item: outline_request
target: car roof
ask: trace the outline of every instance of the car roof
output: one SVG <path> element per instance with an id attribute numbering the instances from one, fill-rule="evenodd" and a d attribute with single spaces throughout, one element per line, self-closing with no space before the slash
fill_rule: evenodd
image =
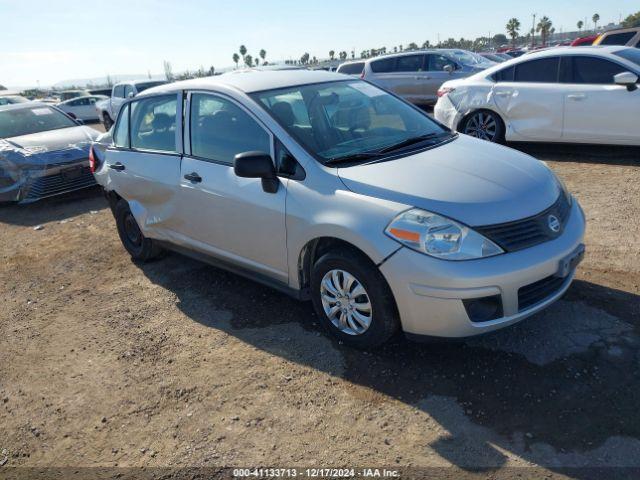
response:
<path id="1" fill-rule="evenodd" d="M 135 85 L 154 82 L 166 82 L 166 80 L 156 79 L 139 79 L 135 80 L 130 80 L 118 82 L 112 85 L 115 87 L 115 86 L 124 85 Z"/>
<path id="2" fill-rule="evenodd" d="M 11 104 L 4 105 L 0 106 L 0 111 L 15 110 L 37 107 L 51 107 L 52 105 L 40 102 L 34 101 L 30 101 L 30 102 Z"/>
<path id="3" fill-rule="evenodd" d="M 145 90 L 138 96 L 143 96 L 167 92 L 173 92 L 181 90 L 217 90 L 227 88 L 232 88 L 247 93 L 283 88 L 301 85 L 346 80 L 345 75 L 319 70 L 314 71 L 308 70 L 285 70 L 263 71 L 252 70 L 233 74 L 229 74 L 193 79 L 162 85 Z"/>

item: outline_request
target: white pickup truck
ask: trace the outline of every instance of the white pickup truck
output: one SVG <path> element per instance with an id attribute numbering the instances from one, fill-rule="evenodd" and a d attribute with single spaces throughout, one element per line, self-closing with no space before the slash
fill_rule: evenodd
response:
<path id="1" fill-rule="evenodd" d="M 146 89 L 167 83 L 166 81 L 139 80 L 118 83 L 113 86 L 112 92 L 110 98 L 95 103 L 95 107 L 99 118 L 107 131 L 111 128 L 117 118 L 120 108 L 126 99 L 134 97 Z"/>

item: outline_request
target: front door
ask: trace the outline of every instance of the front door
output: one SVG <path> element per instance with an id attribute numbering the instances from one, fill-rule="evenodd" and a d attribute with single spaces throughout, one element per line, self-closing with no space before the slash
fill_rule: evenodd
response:
<path id="1" fill-rule="evenodd" d="M 288 282 L 285 215 L 286 179 L 275 194 L 263 191 L 260 179 L 241 178 L 235 175 L 232 162 L 236 154 L 248 151 L 263 151 L 271 154 L 273 159 L 272 135 L 245 109 L 233 100 L 223 96 L 207 93 L 191 93 L 189 97 L 189 114 L 186 122 L 185 151 L 180 173 L 179 214 L 183 221 L 179 231 L 191 247 L 283 282 Z"/>

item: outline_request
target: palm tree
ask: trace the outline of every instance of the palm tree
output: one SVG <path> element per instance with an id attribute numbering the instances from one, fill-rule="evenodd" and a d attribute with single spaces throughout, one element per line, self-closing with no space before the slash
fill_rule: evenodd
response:
<path id="1" fill-rule="evenodd" d="M 597 29 L 597 24 L 600 19 L 600 17 L 598 13 L 595 13 L 592 18 L 592 19 L 594 23 L 594 33 Z"/>
<path id="2" fill-rule="evenodd" d="M 259 59 L 257 56 L 254 60 L 255 65 L 258 66 L 259 64 Z"/>
<path id="3" fill-rule="evenodd" d="M 584 25 L 584 22 L 582 21 L 578 21 L 577 23 L 577 27 L 579 31 L 580 33 Z"/>
<path id="4" fill-rule="evenodd" d="M 253 58 L 251 55 L 247 54 L 244 58 L 244 63 L 249 67 L 251 67 L 253 63 Z"/>
<path id="5" fill-rule="evenodd" d="M 247 49 L 244 44 L 239 47 L 239 51 L 243 59 L 243 62 L 245 62 L 245 57 L 247 53 Z"/>
<path id="6" fill-rule="evenodd" d="M 263 49 L 261 49 L 259 53 L 259 55 L 262 60 L 263 65 L 265 64 L 265 60 L 267 52 Z"/>
<path id="7" fill-rule="evenodd" d="M 552 22 L 547 16 L 543 16 L 536 27 L 536 31 L 540 32 L 541 36 L 542 45 L 545 46 L 547 38 L 552 27 Z"/>
<path id="8" fill-rule="evenodd" d="M 512 40 L 512 44 L 515 48 L 516 41 L 519 35 L 519 30 L 521 25 L 519 20 L 515 17 L 510 19 L 506 25 L 506 29 L 508 33 Z"/>
<path id="9" fill-rule="evenodd" d="M 330 60 L 334 60 L 335 52 L 334 50 L 330 50 L 329 53 Z"/>
<path id="10" fill-rule="evenodd" d="M 234 53 L 232 59 L 233 57 L 233 61 L 236 65 L 236 68 L 238 68 L 238 63 L 240 59 L 240 55 L 239 57 L 238 53 Z"/>

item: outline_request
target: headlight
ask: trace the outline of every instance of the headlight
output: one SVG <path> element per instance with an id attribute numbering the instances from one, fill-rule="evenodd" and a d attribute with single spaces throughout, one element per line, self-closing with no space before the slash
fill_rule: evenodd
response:
<path id="1" fill-rule="evenodd" d="M 425 254 L 442 259 L 453 260 L 464 260 L 475 259 L 497 255 L 504 252 L 501 248 L 485 237 L 466 226 L 446 217 L 420 209 L 412 209 L 398 215 L 388 226 L 385 230 L 386 234 L 395 240 L 408 247 Z"/>
<path id="2" fill-rule="evenodd" d="M 565 199 L 570 206 L 572 203 L 572 197 L 567 188 L 564 182 L 554 173 L 554 176 L 562 195 L 564 195 Z"/>

